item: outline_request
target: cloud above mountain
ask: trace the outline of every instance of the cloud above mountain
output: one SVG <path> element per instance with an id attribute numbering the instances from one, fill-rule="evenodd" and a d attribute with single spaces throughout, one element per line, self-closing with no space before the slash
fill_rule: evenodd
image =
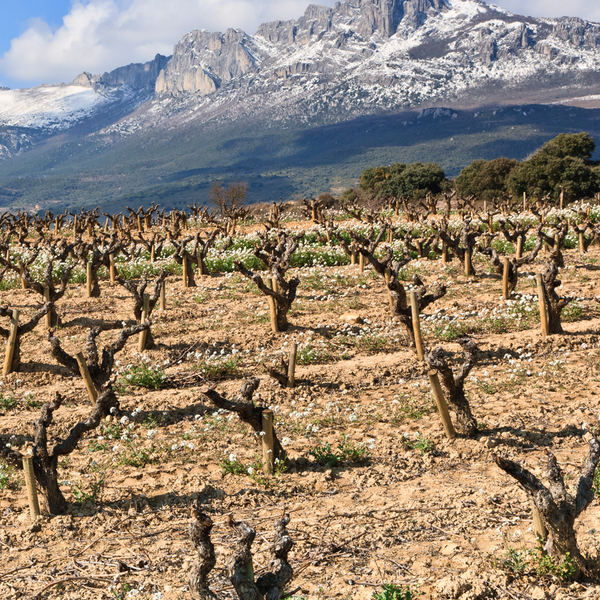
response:
<path id="1" fill-rule="evenodd" d="M 0 72 L 4 78 L 30 85 L 43 82 L 52 83 L 70 80 L 84 70 L 99 73 L 133 62 L 143 62 L 152 59 L 157 52 L 169 56 L 175 43 L 190 30 L 203 28 L 223 31 L 229 27 L 240 28 L 253 33 L 260 23 L 273 20 L 298 18 L 306 8 L 308 0 L 168 0 L 75 0 L 59 28 L 53 28 L 41 19 L 32 19 L 21 35 L 12 40 L 10 48 L 0 59 Z M 537 16 L 561 16 L 565 11 L 564 2 L 551 0 L 501 0 L 495 3 L 515 12 Z M 600 8 L 582 0 L 572 0 L 569 5 L 570 14 L 600 21 Z M 333 5 L 335 0 L 320 0 L 320 4 Z"/>
<path id="2" fill-rule="evenodd" d="M 296 18 L 303 14 L 308 2 L 304 0 L 168 0 L 89 0 L 74 2 L 59 28 L 53 29 L 43 20 L 32 19 L 23 33 L 11 41 L 10 49 L 0 58 L 0 71 L 6 78 L 26 82 L 49 82 L 68 81 L 84 70 L 99 73 L 132 62 L 143 62 L 152 59 L 156 53 L 170 55 L 174 45 L 183 35 L 193 29 L 225 30 L 229 27 L 240 28 L 253 33 L 260 23 L 271 20 Z M 319 3 L 332 6 L 335 0 L 326 0 Z"/>
<path id="3" fill-rule="evenodd" d="M 529 16 L 558 18 L 564 16 L 577 16 L 585 20 L 591 21 L 600 22 L 600 6 L 587 0 L 572 0 L 566 4 L 563 0 L 500 0 L 487 2 L 490 4 L 494 4 L 518 14 Z"/>

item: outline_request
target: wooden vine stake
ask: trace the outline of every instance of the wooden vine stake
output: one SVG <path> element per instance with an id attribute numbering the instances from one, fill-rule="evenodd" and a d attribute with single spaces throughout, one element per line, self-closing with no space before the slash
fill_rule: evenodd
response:
<path id="1" fill-rule="evenodd" d="M 509 300 L 510 296 L 509 287 L 509 275 L 510 263 L 509 258 L 505 257 L 504 259 L 503 272 L 503 294 L 504 300 Z"/>
<path id="2" fill-rule="evenodd" d="M 533 522 L 533 528 L 538 538 L 545 542 L 548 536 L 548 532 L 545 526 L 538 510 L 533 501 L 531 501 L 532 512 Z"/>
<path id="3" fill-rule="evenodd" d="M 18 331 L 19 311 L 14 308 L 11 320 L 9 335 L 6 345 L 6 349 L 5 360 L 3 370 L 3 375 L 6 375 L 10 373 L 17 339 Z"/>
<path id="4" fill-rule="evenodd" d="M 28 456 L 23 456 L 23 467 L 26 483 L 31 520 L 35 521 L 40 514 L 40 511 L 37 493 L 35 476 L 33 466 L 33 458 Z"/>
<path id="5" fill-rule="evenodd" d="M 442 263 L 446 265 L 449 261 L 448 252 L 448 247 L 446 243 L 442 243 Z"/>
<path id="6" fill-rule="evenodd" d="M 90 298 L 92 297 L 92 263 L 87 261 L 86 266 L 86 270 L 87 278 L 86 276 L 87 293 L 87 297 Z"/>
<path id="7" fill-rule="evenodd" d="M 579 252 L 582 254 L 586 253 L 585 252 L 584 236 L 583 232 L 581 232 L 578 234 L 579 242 Z"/>
<path id="8" fill-rule="evenodd" d="M 470 277 L 472 274 L 472 265 L 471 267 L 472 259 L 471 251 L 472 250 L 469 249 L 465 250 L 464 262 L 465 264 L 465 276 Z"/>
<path id="9" fill-rule="evenodd" d="M 27 289 L 27 285 L 26 281 L 24 277 L 24 266 L 21 260 L 22 259 L 18 259 L 18 266 L 20 274 L 21 282 L 22 289 Z"/>
<path id="10" fill-rule="evenodd" d="M 412 318 L 413 324 L 413 329 L 417 354 L 420 361 L 424 361 L 424 356 L 421 331 L 420 327 L 419 310 L 418 300 L 416 292 L 412 291 L 410 294 Z"/>
<path id="11" fill-rule="evenodd" d="M 437 371 L 435 369 L 429 371 L 428 374 L 433 393 L 447 438 L 452 441 L 456 437 L 456 433 L 450 416 L 444 394 L 440 383 Z"/>
<path id="12" fill-rule="evenodd" d="M 80 373 L 83 379 L 87 389 L 88 393 L 93 404 L 95 405 L 98 397 L 98 394 L 91 377 L 83 352 L 76 353 L 76 357 L 79 367 Z"/>
<path id="13" fill-rule="evenodd" d="M 274 448 L 273 425 L 273 411 L 267 409 L 262 412 L 262 433 L 261 431 L 263 454 L 263 471 L 268 474 L 273 473 L 274 465 Z"/>
<path id="14" fill-rule="evenodd" d="M 520 236 L 517 240 L 516 255 L 515 255 L 517 260 L 518 260 L 523 257 L 522 256 L 523 246 L 523 240 Z"/>
<path id="15" fill-rule="evenodd" d="M 143 294 L 143 305 L 141 319 L 141 323 L 143 323 L 148 319 L 150 298 L 149 294 Z M 145 348 L 147 337 L 147 328 L 139 333 L 139 339 L 138 352 L 143 353 Z"/>
<path id="16" fill-rule="evenodd" d="M 289 359 L 288 372 L 288 376 L 287 387 L 291 388 L 295 388 L 295 371 L 297 355 L 297 342 L 292 342 Z"/>
<path id="17" fill-rule="evenodd" d="M 364 260 L 364 256 L 361 252 L 359 255 L 359 270 L 361 274 L 362 272 L 363 274 L 365 265 Z"/>
<path id="18" fill-rule="evenodd" d="M 117 273 L 117 271 L 115 263 L 115 255 L 114 253 L 110 253 L 109 258 L 109 262 L 110 284 L 114 284 L 116 279 Z"/>
<path id="19" fill-rule="evenodd" d="M 538 274 L 536 277 L 538 297 L 539 297 L 539 306 L 541 325 L 541 331 L 544 338 L 548 336 L 548 323 L 546 307 L 545 298 L 545 290 L 544 285 L 541 274 Z"/>
<path id="20" fill-rule="evenodd" d="M 163 281 L 161 286 L 160 297 L 160 310 L 162 311 L 166 310 L 166 285 L 165 281 Z"/>

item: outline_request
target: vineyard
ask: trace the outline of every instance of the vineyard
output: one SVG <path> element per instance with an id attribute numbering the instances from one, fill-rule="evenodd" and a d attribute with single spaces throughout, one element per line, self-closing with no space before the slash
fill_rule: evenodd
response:
<path id="1" fill-rule="evenodd" d="M 0 592 L 4 598 L 126 599 L 337 599 L 412 600 L 416 598 L 561 600 L 599 597 L 600 516 L 594 495 L 600 488 L 600 444 L 596 438 L 600 412 L 600 203 L 518 200 L 480 201 L 444 194 L 418 202 L 392 200 L 388 205 L 340 204 L 327 195 L 304 202 L 227 208 L 218 217 L 203 206 L 168 212 L 153 206 L 115 215 L 91 211 L 55 215 L 5 214 L 0 217 L 0 336 L 5 340 L 0 393 Z"/>

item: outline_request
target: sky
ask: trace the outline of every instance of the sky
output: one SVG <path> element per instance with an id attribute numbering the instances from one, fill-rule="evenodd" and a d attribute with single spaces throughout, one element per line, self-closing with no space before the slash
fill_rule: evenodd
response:
<path id="1" fill-rule="evenodd" d="M 311 0 L 3 0 L 0 22 L 0 86 L 15 88 L 30 87 L 44 83 L 67 83 L 84 70 L 96 74 L 131 63 L 152 60 L 156 54 L 170 55 L 175 44 L 189 31 L 203 28 L 213 31 L 225 31 L 229 26 L 254 34 L 259 24 L 267 21 L 291 19 L 300 17 Z M 497 0 L 495 4 L 519 14 L 552 17 L 565 16 L 565 0 Z M 600 22 L 600 3 L 583 0 L 571 0 L 568 4 L 569 15 Z M 316 3 L 333 6 L 335 0 L 312 0 Z"/>

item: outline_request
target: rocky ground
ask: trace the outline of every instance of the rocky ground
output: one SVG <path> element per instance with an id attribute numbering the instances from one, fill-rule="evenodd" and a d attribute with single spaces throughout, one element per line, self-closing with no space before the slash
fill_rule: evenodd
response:
<path id="1" fill-rule="evenodd" d="M 245 521 L 256 529 L 255 570 L 267 568 L 273 524 L 286 509 L 292 518 L 289 528 L 295 544 L 290 556 L 295 575 L 288 591 L 297 599 L 369 599 L 387 583 L 410 587 L 410 598 L 458 598 L 569 599 L 598 598 L 600 588 L 592 582 L 573 583 L 540 571 L 530 503 L 524 491 L 493 463 L 493 453 L 522 463 L 535 473 L 543 476 L 546 450 L 554 452 L 569 484 L 575 484 L 588 448 L 586 437 L 600 418 L 600 363 L 597 249 L 584 257 L 567 250 L 560 292 L 577 298 L 566 311 L 565 334 L 542 339 L 532 274 L 540 271 L 544 255 L 521 277 L 514 301 L 501 300 L 501 282 L 478 261 L 479 277 L 465 279 L 458 267 L 421 259 L 408 265 L 428 283 L 445 281 L 450 291 L 421 316 L 426 346 L 443 346 L 456 367 L 463 355 L 455 340 L 461 332 L 470 332 L 480 348 L 479 358 L 465 385 L 480 428 L 475 439 L 446 440 L 431 394 L 426 368 L 409 349 L 401 325 L 389 316 L 387 291 L 382 280 L 368 268 L 362 275 L 356 266 L 299 268 L 300 286 L 288 333 L 271 334 L 266 300 L 239 274 L 207 276 L 195 288 L 183 289 L 180 276 L 167 279 L 167 310 L 154 313 L 156 348 L 139 356 L 133 338 L 118 356 L 120 411 L 84 438 L 76 451 L 60 462 L 61 487 L 71 506 L 65 516 L 44 515 L 32 524 L 22 473 L 5 466 L 0 469 L 0 592 L 4 598 L 190 598 L 187 576 L 196 555 L 189 537 L 191 503 L 198 498 L 213 520 L 217 560 L 211 585 L 220 598 L 234 598 L 225 567 L 234 539 L 227 516 Z M 56 413 L 50 434 L 60 439 L 92 409 L 83 382 L 52 360 L 42 324 L 24 338 L 22 371 L 1 378 L 1 442 L 25 449 L 41 406 L 59 390 L 68 400 Z M 289 453 L 289 465 L 272 476 L 262 475 L 260 441 L 238 417 L 215 409 L 203 392 L 210 384 L 230 397 L 239 392 L 243 378 L 261 377 L 257 398 L 276 411 L 275 431 Z M 85 298 L 85 286 L 72 285 L 57 307 L 64 323 L 54 333 L 71 354 L 83 348 L 87 330 L 92 324 L 132 322 L 132 301 L 126 290 L 103 281 L 100 299 Z M 599 551 L 600 511 L 596 500 L 576 523 L 581 550 L 595 557 Z M 299 344 L 296 388 L 284 389 L 263 370 L 287 354 L 292 340 Z M 32 315 L 38 299 L 31 290 L 2 291 L 2 302 Z M 166 377 L 167 386 L 156 390 L 138 386 L 142 373 L 148 386 Z M 115 329 L 101 334 L 102 344 L 118 335 Z"/>

